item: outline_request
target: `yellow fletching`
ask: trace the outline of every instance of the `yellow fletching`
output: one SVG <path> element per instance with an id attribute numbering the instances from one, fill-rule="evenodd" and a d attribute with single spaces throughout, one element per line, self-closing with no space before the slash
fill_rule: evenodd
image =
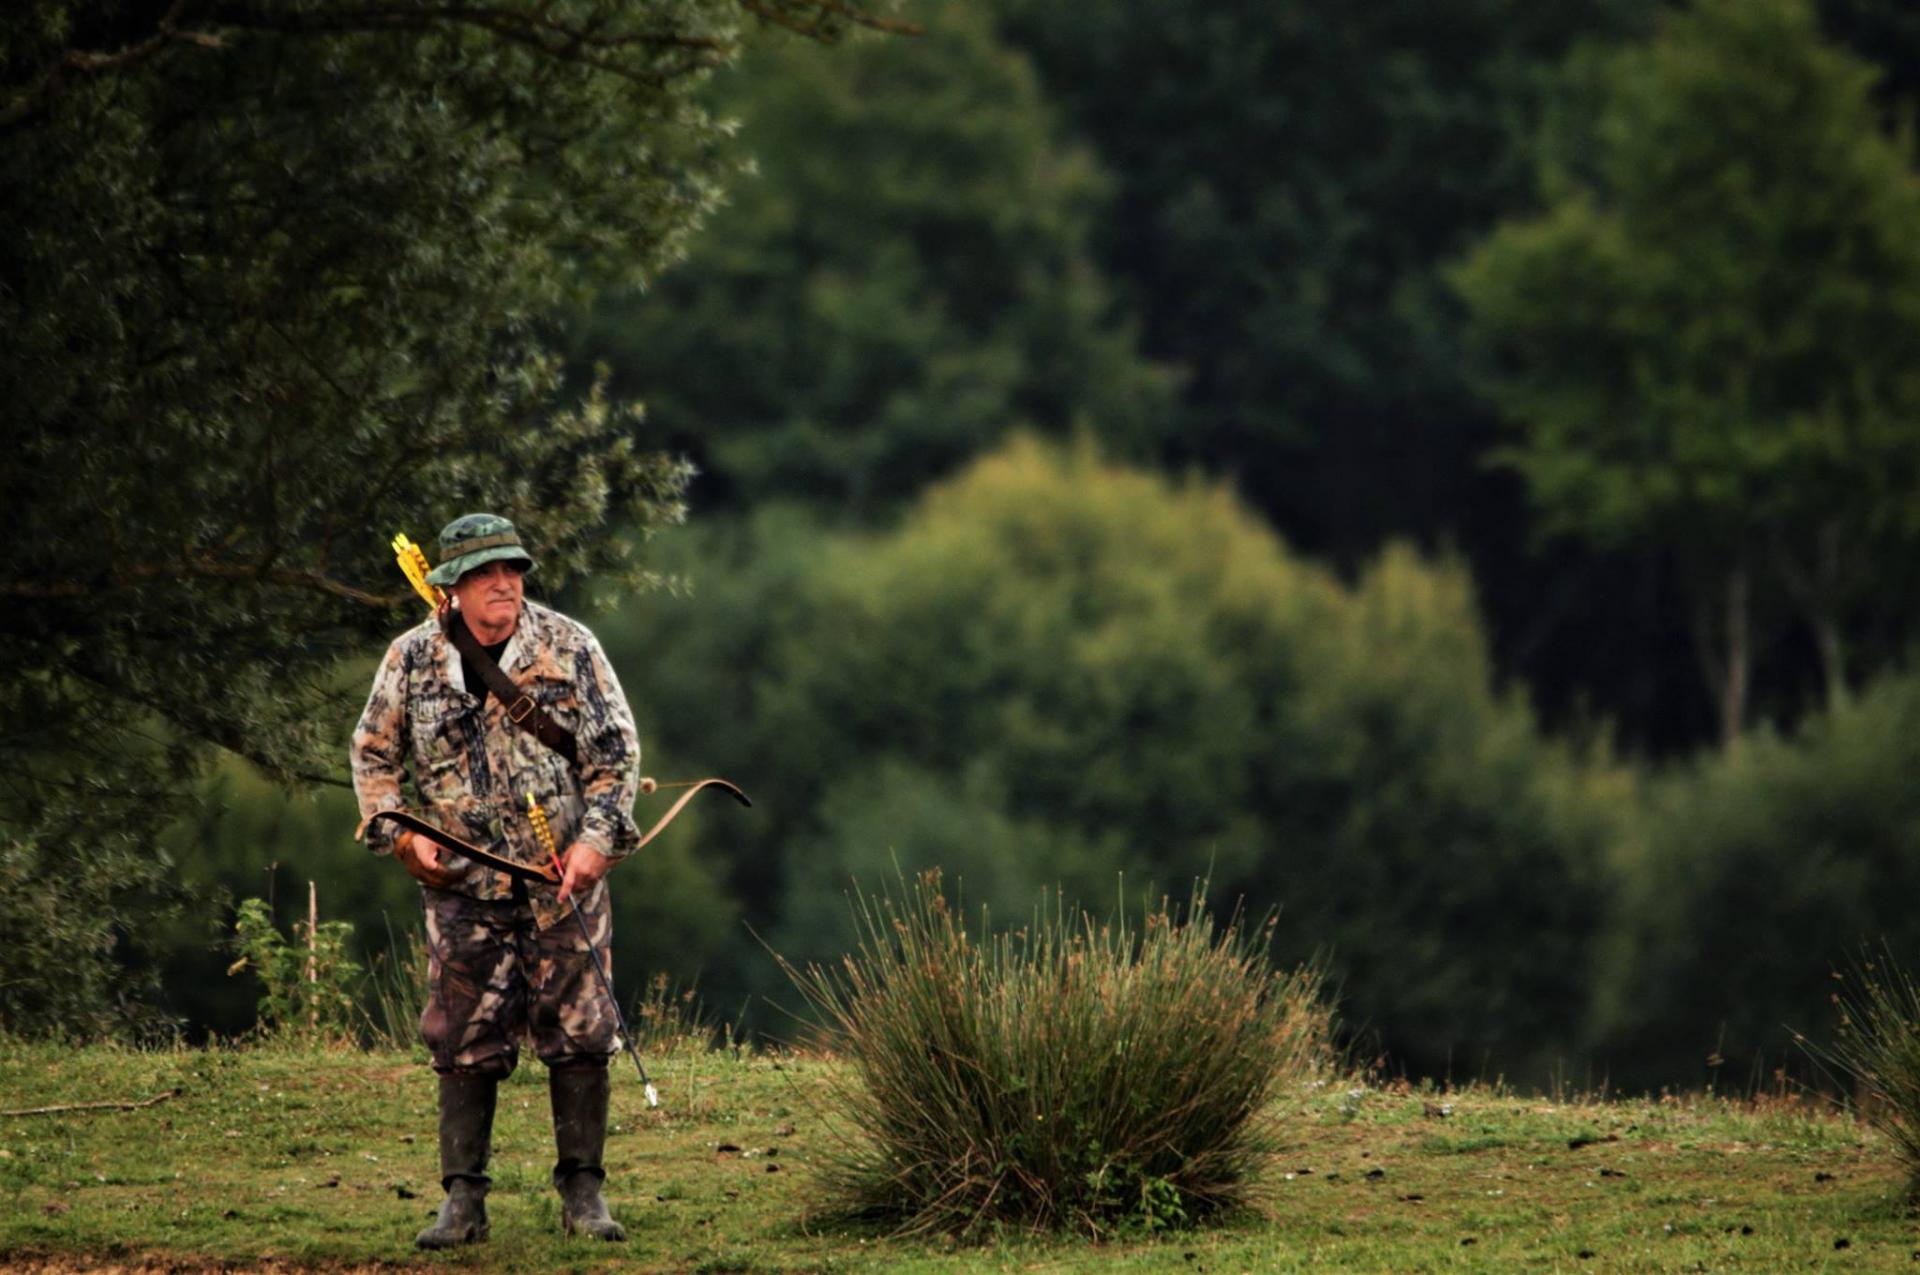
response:
<path id="1" fill-rule="evenodd" d="M 557 850 L 545 812 L 532 793 L 527 793 L 528 815 L 542 846 L 550 856 L 557 857 Z"/>
<path id="2" fill-rule="evenodd" d="M 419 596 L 437 611 L 444 601 L 444 594 L 438 587 L 429 583 L 426 578 L 430 567 L 423 551 L 404 534 L 396 534 L 391 543 L 398 565 Z"/>

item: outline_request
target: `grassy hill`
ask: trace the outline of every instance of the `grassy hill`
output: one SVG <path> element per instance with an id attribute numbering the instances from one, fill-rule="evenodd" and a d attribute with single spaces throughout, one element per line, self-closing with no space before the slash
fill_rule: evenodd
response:
<path id="1" fill-rule="evenodd" d="M 820 1103 L 831 1060 L 686 1051 L 656 1063 L 664 1107 L 648 1111 L 630 1069 L 619 1073 L 608 1153 L 611 1202 L 632 1240 L 609 1248 L 559 1236 L 543 1070 L 526 1066 L 504 1086 L 496 1136 L 491 1243 L 438 1258 L 416 1253 L 409 1241 L 439 1201 L 433 1133 L 434 1078 L 417 1056 L 266 1048 L 149 1053 L 0 1043 L 0 1230 L 0 1264 L 32 1270 L 377 1269 L 704 1271 L 1182 1271 L 1745 1271 L 1920 1269 L 1920 1223 L 1904 1204 L 1902 1177 L 1880 1139 L 1852 1120 L 1787 1103 L 1703 1098 L 1568 1103 L 1474 1088 L 1452 1093 L 1366 1088 L 1336 1078 L 1293 1092 L 1282 1103 L 1289 1150 L 1268 1176 L 1261 1208 L 1211 1229 L 1104 1244 L 1010 1236 L 983 1248 L 903 1241 L 831 1218 L 810 1177 L 831 1133 Z M 25 1108 L 141 1101 L 145 1107 L 11 1114 Z"/>

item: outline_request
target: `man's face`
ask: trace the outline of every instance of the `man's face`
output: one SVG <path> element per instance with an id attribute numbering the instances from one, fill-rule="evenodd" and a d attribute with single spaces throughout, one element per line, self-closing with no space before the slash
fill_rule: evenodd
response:
<path id="1" fill-rule="evenodd" d="M 502 633 L 511 630 L 522 604 L 523 590 L 523 570 L 520 561 L 503 560 L 489 563 L 464 573 L 450 590 L 469 626 L 479 634 L 482 629 Z"/>

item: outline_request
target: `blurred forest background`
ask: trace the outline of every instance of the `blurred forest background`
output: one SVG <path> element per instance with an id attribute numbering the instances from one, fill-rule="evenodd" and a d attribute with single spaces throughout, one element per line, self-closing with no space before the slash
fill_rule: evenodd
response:
<path id="1" fill-rule="evenodd" d="M 830 960 L 851 937 L 846 895 L 934 865 L 1010 924 L 1051 887 L 1100 909 L 1206 877 L 1220 907 L 1281 908 L 1277 955 L 1326 960 L 1359 1053 L 1414 1076 L 1645 1086 L 1759 1086 L 1832 1027 L 1831 974 L 1871 941 L 1910 961 L 1920 943 L 1920 688 L 1908 567 L 1920 536 L 1920 13 L 1898 0 L 1228 1 L 916 0 L 862 14 L 830 0 L 483 0 L 470 7 L 31 0 L 0 23 L 0 374 L 7 431 L 0 814 L 0 1025 L 26 1032 L 238 1033 L 258 990 L 226 972 L 237 902 L 269 897 L 285 925 L 305 916 L 308 880 L 369 955 L 418 926 L 412 882 L 354 844 L 343 747 L 382 643 L 418 617 L 383 546 L 476 507 L 508 512 L 541 549 L 529 592 L 593 624 L 633 700 L 652 776 L 733 778 L 757 806 L 696 808 L 615 878 L 620 981 L 667 974 L 748 1030 L 783 1033 L 788 992 L 768 953 Z"/>

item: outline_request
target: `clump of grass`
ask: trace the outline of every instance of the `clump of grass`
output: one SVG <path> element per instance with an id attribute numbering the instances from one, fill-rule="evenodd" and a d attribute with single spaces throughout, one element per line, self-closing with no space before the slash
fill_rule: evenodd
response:
<path id="1" fill-rule="evenodd" d="M 1276 1148 L 1277 1129 L 1265 1111 L 1278 1086 L 1304 1076 L 1323 1061 L 1329 1023 L 1316 971 L 1277 972 L 1267 954 L 1272 925 L 1216 924 L 1198 888 L 1183 909 L 1161 902 L 1135 925 L 1122 918 L 1103 924 L 1055 899 L 1041 904 L 1025 929 L 975 938 L 933 873 L 892 895 L 856 902 L 860 945 L 838 964 L 786 970 L 822 1019 L 823 1044 L 847 1062 L 830 1099 L 846 1136 L 824 1162 L 826 1182 L 850 1211 L 889 1221 L 905 1232 L 979 1236 L 1003 1227 L 1107 1234 L 1192 1224 L 1246 1199 Z"/>
<path id="2" fill-rule="evenodd" d="M 419 1043 L 419 1023 L 427 1000 L 430 968 L 429 955 L 418 922 L 401 934 L 395 934 L 390 916 L 385 918 L 387 934 L 387 951 L 373 957 L 368 978 L 367 1040 L 373 1047 L 402 1052 L 416 1048 Z"/>
<path id="3" fill-rule="evenodd" d="M 644 1053 L 666 1055 L 688 1047 L 698 1050 L 719 1047 L 725 1026 L 715 1021 L 692 984 L 682 985 L 664 973 L 655 973 L 645 983 L 640 994 L 628 1011 L 628 1022 L 637 1048 Z"/>
<path id="4" fill-rule="evenodd" d="M 1832 998 L 1841 1016 L 1832 1043 L 1814 1050 L 1853 1079 L 1861 1118 L 1887 1138 L 1908 1177 L 1908 1196 L 1920 1199 L 1920 985 L 1887 951 L 1862 956 Z"/>

